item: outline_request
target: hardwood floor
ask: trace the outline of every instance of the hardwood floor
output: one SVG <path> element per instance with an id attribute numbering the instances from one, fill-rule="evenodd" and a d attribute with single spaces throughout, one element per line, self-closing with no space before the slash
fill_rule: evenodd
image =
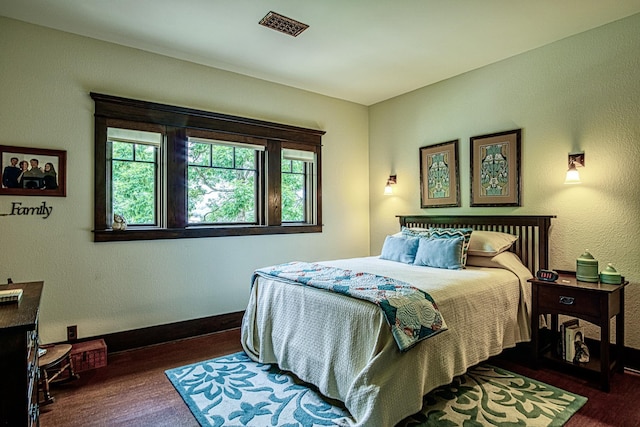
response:
<path id="1" fill-rule="evenodd" d="M 493 364 L 520 374 L 577 394 L 588 398 L 587 402 L 563 427 L 640 427 L 640 373 L 625 370 L 623 374 L 615 373 L 612 378 L 611 389 L 608 393 L 600 390 L 597 385 L 598 378 L 587 380 L 571 373 L 543 367 L 537 370 L 532 369 L 525 363 L 517 362 L 502 356 L 490 360 Z"/>
<path id="2" fill-rule="evenodd" d="M 188 408 L 164 374 L 165 370 L 228 354 L 242 350 L 239 329 L 232 330 L 113 354 L 108 357 L 108 365 L 104 368 L 81 373 L 79 380 L 52 386 L 52 394 L 56 399 L 54 403 L 41 408 L 40 426 L 45 427 L 59 426 L 74 427 L 106 426 L 110 427 L 125 426 L 184 427 L 199 426 Z"/>
<path id="3" fill-rule="evenodd" d="M 164 370 L 232 353 L 241 350 L 239 329 L 232 330 L 109 355 L 108 366 L 94 371 L 84 372 L 79 380 L 53 386 L 52 393 L 56 400 L 53 404 L 41 407 L 41 427 L 63 426 L 67 427 L 110 426 L 146 426 L 197 427 L 198 423 L 164 374 Z M 494 364 L 572 392 L 588 397 L 588 403 L 564 426 L 569 427 L 600 427 L 605 426 L 628 427 L 640 426 L 640 374 L 626 371 L 624 375 L 614 374 L 610 393 L 604 393 L 585 381 L 564 373 L 544 368 L 533 370 L 509 357 L 499 357 L 492 360 Z"/>

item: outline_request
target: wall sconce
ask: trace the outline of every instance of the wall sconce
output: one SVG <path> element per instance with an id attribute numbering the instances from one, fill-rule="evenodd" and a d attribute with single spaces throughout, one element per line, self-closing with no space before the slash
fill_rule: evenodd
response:
<path id="1" fill-rule="evenodd" d="M 393 194 L 393 190 L 392 189 L 391 184 L 396 184 L 397 182 L 397 176 L 395 175 L 390 175 L 387 181 L 384 191 L 384 195 L 391 195 Z"/>
<path id="2" fill-rule="evenodd" d="M 568 157 L 568 161 L 569 167 L 566 174 L 565 184 L 580 184 L 581 182 L 579 174 L 577 167 L 585 167 L 585 157 L 584 152 L 581 153 L 570 153 Z"/>

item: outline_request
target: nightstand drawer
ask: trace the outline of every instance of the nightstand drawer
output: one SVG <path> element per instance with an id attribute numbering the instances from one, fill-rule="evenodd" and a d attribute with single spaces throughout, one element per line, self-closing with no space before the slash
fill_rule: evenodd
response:
<path id="1" fill-rule="evenodd" d="M 544 313 L 549 310 L 555 313 L 560 313 L 568 315 L 575 314 L 583 314 L 596 317 L 600 315 L 600 300 L 596 294 L 578 289 L 573 289 L 569 287 L 556 288 L 556 287 L 542 285 L 538 287 L 538 308 L 540 313 Z"/>

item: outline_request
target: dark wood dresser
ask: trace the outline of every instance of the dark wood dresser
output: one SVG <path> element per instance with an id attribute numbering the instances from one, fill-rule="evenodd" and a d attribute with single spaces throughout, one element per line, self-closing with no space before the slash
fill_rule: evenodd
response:
<path id="1" fill-rule="evenodd" d="M 30 282 L 5 285 L 0 285 L 0 290 L 23 288 L 23 295 L 18 303 L 8 303 L 0 304 L 0 365 L 2 369 L 2 379 L 0 383 L 0 426 L 39 426 L 38 389 L 38 317 L 40 301 L 44 282 Z"/>

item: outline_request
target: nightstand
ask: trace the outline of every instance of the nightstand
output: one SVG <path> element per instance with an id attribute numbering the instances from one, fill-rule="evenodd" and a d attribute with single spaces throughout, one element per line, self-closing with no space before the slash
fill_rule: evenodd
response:
<path id="1" fill-rule="evenodd" d="M 532 343 L 534 354 L 533 361 L 536 368 L 541 360 L 550 360 L 564 367 L 571 365 L 579 371 L 589 371 L 598 373 L 601 390 L 609 391 L 612 371 L 623 372 L 624 330 L 624 288 L 629 283 L 622 278 L 622 283 L 617 285 L 576 281 L 575 273 L 567 272 L 560 272 L 559 278 L 554 283 L 535 279 L 528 279 L 532 287 Z M 558 315 L 565 315 L 582 319 L 600 327 L 601 335 L 599 354 L 592 350 L 589 362 L 577 364 L 565 361 L 555 352 L 555 344 L 559 338 L 558 327 Z M 551 314 L 551 330 L 547 339 L 542 339 L 539 322 L 539 314 Z M 610 319 L 616 317 L 616 341 L 614 346 L 610 346 Z"/>

